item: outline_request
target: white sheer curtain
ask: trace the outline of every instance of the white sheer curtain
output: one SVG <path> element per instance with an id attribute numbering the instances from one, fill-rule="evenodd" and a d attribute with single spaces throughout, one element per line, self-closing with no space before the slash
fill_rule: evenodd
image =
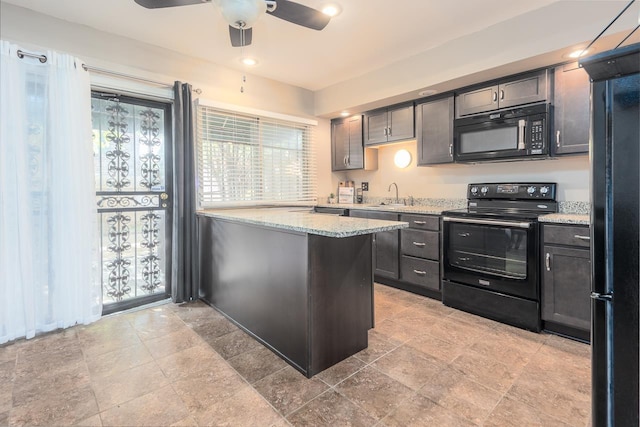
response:
<path id="1" fill-rule="evenodd" d="M 38 333 L 97 320 L 102 312 L 100 282 L 94 279 L 97 272 L 96 254 L 97 248 L 95 189 L 94 184 L 90 89 L 89 77 L 79 60 L 66 54 L 47 51 L 45 64 L 36 59 L 18 56 L 19 46 L 0 40 L 0 344 L 21 337 L 31 338 Z"/>

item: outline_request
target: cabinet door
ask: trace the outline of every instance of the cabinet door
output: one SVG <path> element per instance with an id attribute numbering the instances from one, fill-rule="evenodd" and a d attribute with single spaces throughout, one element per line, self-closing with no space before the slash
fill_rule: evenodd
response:
<path id="1" fill-rule="evenodd" d="M 499 88 L 499 108 L 503 108 L 536 102 L 545 101 L 548 93 L 547 78 L 547 70 L 543 71 L 520 78 L 516 80 L 500 83 Z"/>
<path id="2" fill-rule="evenodd" d="M 348 123 L 344 120 L 334 120 L 332 123 L 331 135 L 332 145 L 332 171 L 338 171 L 347 169 L 347 160 L 349 153 L 349 128 Z"/>
<path id="3" fill-rule="evenodd" d="M 355 116 L 348 119 L 348 134 L 349 138 L 347 162 L 347 169 L 364 169 L 364 154 L 363 139 L 362 116 Z"/>
<path id="4" fill-rule="evenodd" d="M 366 145 L 378 144 L 387 142 L 388 122 L 387 109 L 370 112 L 365 115 L 365 125 L 364 127 L 365 137 L 364 141 Z"/>
<path id="5" fill-rule="evenodd" d="M 589 331 L 590 327 L 591 303 L 590 295 L 591 287 L 591 275 L 590 254 L 588 250 L 545 245 L 543 250 L 542 305 L 542 319 L 564 325 Z"/>
<path id="6" fill-rule="evenodd" d="M 554 90 L 553 94 L 554 120 L 554 126 L 552 134 L 552 154 L 587 153 L 589 149 L 590 107 L 590 81 L 588 75 L 584 69 L 578 67 L 576 63 L 556 67 L 554 75 Z"/>
<path id="7" fill-rule="evenodd" d="M 495 85 L 459 94 L 455 97 L 456 107 L 456 117 L 459 117 L 493 110 L 498 108 L 498 85 Z"/>
<path id="8" fill-rule="evenodd" d="M 397 141 L 415 138 L 414 108 L 412 104 L 398 108 L 389 109 L 388 114 L 388 141 Z"/>
<path id="9" fill-rule="evenodd" d="M 374 268 L 374 274 L 380 276 L 394 279 L 398 279 L 399 275 L 399 234 L 398 230 L 392 230 L 388 231 L 375 233 L 374 238 L 373 256 Z M 355 217 L 396 221 L 398 220 L 398 215 L 393 213 L 361 210 L 350 210 L 350 216 Z"/>
<path id="10" fill-rule="evenodd" d="M 418 159 L 416 164 L 421 165 L 448 163 L 453 162 L 453 131 L 454 109 L 454 96 L 449 97 L 417 105 L 416 108 L 416 132 Z"/>

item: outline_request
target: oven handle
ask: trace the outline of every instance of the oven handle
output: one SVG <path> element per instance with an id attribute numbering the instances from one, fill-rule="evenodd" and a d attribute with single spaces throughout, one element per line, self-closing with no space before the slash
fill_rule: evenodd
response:
<path id="1" fill-rule="evenodd" d="M 501 226 L 521 228 L 527 229 L 531 227 L 531 222 L 521 222 L 501 221 L 480 219 L 462 218 L 457 218 L 444 216 L 442 219 L 446 222 L 454 222 L 474 224 L 487 225 Z"/>

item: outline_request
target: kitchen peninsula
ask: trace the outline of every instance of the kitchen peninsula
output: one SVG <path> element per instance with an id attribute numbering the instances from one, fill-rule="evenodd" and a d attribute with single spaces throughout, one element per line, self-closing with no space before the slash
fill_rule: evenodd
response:
<path id="1" fill-rule="evenodd" d="M 368 346 L 368 329 L 373 327 L 373 290 L 372 233 L 409 227 L 408 223 L 345 217 L 315 213 L 309 208 L 264 208 L 260 209 L 206 210 L 198 212 L 200 279 L 200 293 L 202 298 L 309 378 Z"/>

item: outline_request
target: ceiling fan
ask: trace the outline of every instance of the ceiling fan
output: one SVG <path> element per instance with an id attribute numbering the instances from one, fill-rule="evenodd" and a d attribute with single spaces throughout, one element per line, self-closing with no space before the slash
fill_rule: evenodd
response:
<path id="1" fill-rule="evenodd" d="M 330 22 L 330 17 L 320 11 L 292 1 L 284 0 L 134 0 L 138 4 L 149 9 L 183 6 L 206 3 L 215 3 L 221 10 L 223 17 L 229 24 L 229 32 L 232 46 L 239 47 L 250 45 L 252 41 L 252 26 L 265 13 L 298 25 L 317 30 L 321 30 Z"/>

